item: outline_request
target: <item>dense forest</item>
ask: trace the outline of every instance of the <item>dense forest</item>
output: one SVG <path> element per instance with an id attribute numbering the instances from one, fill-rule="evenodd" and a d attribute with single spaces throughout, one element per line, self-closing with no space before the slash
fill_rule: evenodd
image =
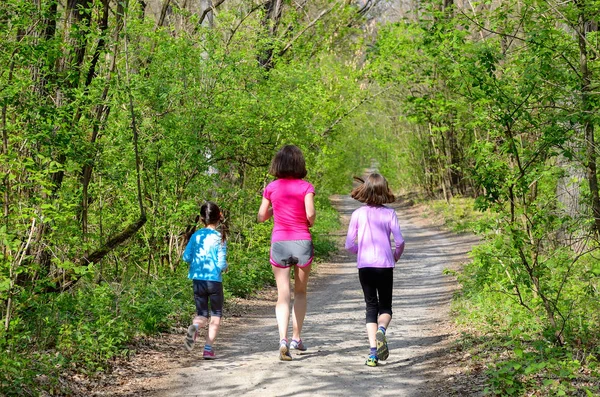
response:
<path id="1" fill-rule="evenodd" d="M 397 193 L 416 192 L 429 199 L 441 198 L 459 219 L 470 216 L 464 227 L 481 235 L 481 243 L 472 253 L 473 260 L 458 276 L 463 288 L 455 303 L 456 320 L 475 326 L 474 335 L 493 335 L 504 350 L 487 370 L 489 395 L 525 395 L 536 388 L 546 395 L 593 395 L 600 392 L 600 260 L 597 252 L 600 223 L 597 138 L 600 76 L 599 0 L 520 0 L 471 2 L 434 0 L 407 3 L 381 0 L 5 0 L 0 5 L 0 131 L 0 188 L 2 208 L 0 278 L 0 391 L 7 395 L 70 394 L 61 377 L 74 371 L 91 375 L 109 369 L 112 357 L 130 355 L 129 344 L 134 338 L 168 330 L 187 322 L 193 305 L 181 253 L 199 221 L 199 205 L 210 198 L 223 208 L 230 228 L 229 271 L 224 280 L 227 297 L 248 295 L 273 281 L 268 262 L 270 225 L 254 222 L 271 157 L 283 144 L 297 144 L 307 157 L 310 181 L 316 186 L 318 219 L 314 232 L 317 256 L 323 257 L 334 248 L 327 233 L 338 228 L 337 215 L 328 202 L 328 194 L 349 192 L 352 177 L 375 162 Z M 467 202 L 469 211 L 457 212 L 459 199 Z"/>

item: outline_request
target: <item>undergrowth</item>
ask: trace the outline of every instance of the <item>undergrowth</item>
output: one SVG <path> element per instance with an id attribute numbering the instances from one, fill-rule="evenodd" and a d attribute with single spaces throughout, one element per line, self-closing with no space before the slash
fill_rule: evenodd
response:
<path id="1" fill-rule="evenodd" d="M 454 199 L 448 204 L 444 201 L 429 202 L 426 216 L 435 219 L 454 231 L 478 233 L 482 242 L 470 253 L 472 260 L 456 275 L 462 288 L 453 301 L 453 315 L 463 334 L 457 343 L 461 350 L 468 351 L 474 368 L 483 365 L 487 381 L 483 394 L 494 396 L 600 396 L 600 303 L 598 297 L 598 281 L 600 274 L 597 260 L 591 253 L 578 256 L 575 261 L 568 251 L 556 250 L 553 256 L 546 259 L 538 277 L 544 277 L 546 284 L 543 293 L 554 297 L 555 308 L 560 315 L 554 328 L 549 321 L 541 299 L 519 266 L 519 257 L 515 258 L 506 236 L 494 214 L 476 212 L 474 199 Z"/>
<path id="2" fill-rule="evenodd" d="M 112 361 L 118 357 L 126 357 L 135 353 L 132 342 L 138 338 L 172 330 L 188 324 L 195 308 L 191 283 L 187 278 L 187 266 L 182 265 L 155 277 L 107 280 L 95 278 L 91 273 L 82 279 L 72 291 L 58 294 L 39 294 L 34 291 L 24 290 L 18 300 L 29 305 L 12 319 L 10 333 L 0 329 L 0 396 L 37 396 L 44 393 L 52 395 L 71 395 L 68 384 L 64 379 L 76 374 L 92 377 L 100 373 L 110 370 Z M 224 274 L 225 298 L 244 297 L 268 285 L 275 285 L 268 258 L 272 222 L 253 225 L 243 241 L 231 241 L 228 250 L 229 271 Z M 316 265 L 335 250 L 335 245 L 329 234 L 339 228 L 337 213 L 328 200 L 316 199 L 318 220 L 312 231 L 314 241 Z"/>

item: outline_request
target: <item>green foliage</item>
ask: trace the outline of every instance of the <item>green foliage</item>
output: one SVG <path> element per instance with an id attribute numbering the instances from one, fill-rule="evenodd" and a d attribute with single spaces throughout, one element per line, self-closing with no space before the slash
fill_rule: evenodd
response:
<path id="1" fill-rule="evenodd" d="M 576 350 L 572 351 L 539 341 L 522 331 L 525 327 L 514 328 L 510 334 L 502 338 L 476 337 L 467 334 L 463 336 L 463 348 L 478 352 L 474 359 L 488 367 L 485 372 L 489 379 L 488 385 L 484 390 L 484 395 L 503 396 L 523 396 L 534 390 L 542 395 L 562 396 L 569 395 L 596 395 L 600 390 L 598 383 L 597 358 L 592 354 L 583 350 Z"/>
<path id="2" fill-rule="evenodd" d="M 191 299 L 189 284 L 182 273 L 178 278 L 166 279 L 160 281 L 142 280 L 125 286 L 116 283 L 86 284 L 70 294 L 61 294 L 54 297 L 27 294 L 28 310 L 20 312 L 19 317 L 13 317 L 11 333 L 2 332 L 2 373 L 1 384 L 9 390 L 15 385 L 26 388 L 19 390 L 14 389 L 10 395 L 28 395 L 27 390 L 59 390 L 62 386 L 56 381 L 59 375 L 63 376 L 76 370 L 91 375 L 104 370 L 115 356 L 128 356 L 131 352 L 129 346 L 133 338 L 146 334 L 161 332 L 180 324 Z M 47 351 L 57 352 L 52 354 Z"/>
<path id="3" fill-rule="evenodd" d="M 224 274 L 223 279 L 226 295 L 231 296 L 239 296 L 244 297 L 267 285 L 273 285 L 274 281 L 269 260 L 269 252 L 272 223 L 255 223 L 251 227 L 246 229 L 247 236 L 243 242 L 237 242 L 233 241 L 229 243 L 228 256 L 229 270 Z"/>
<path id="4" fill-rule="evenodd" d="M 334 240 L 330 234 L 340 229 L 339 213 L 332 207 L 328 198 L 320 194 L 315 197 L 315 206 L 318 216 L 318 221 L 311 230 L 311 233 L 313 237 L 314 251 L 317 261 L 325 259 L 336 250 L 336 245 Z"/>
<path id="5" fill-rule="evenodd" d="M 492 230 L 496 224 L 495 215 L 489 211 L 482 211 L 478 210 L 477 201 L 471 198 L 465 197 L 458 197 L 454 196 L 448 203 L 444 200 L 427 200 L 425 203 L 431 212 L 433 217 L 441 219 L 442 223 L 456 233 L 471 232 L 478 234 L 484 234 Z"/>

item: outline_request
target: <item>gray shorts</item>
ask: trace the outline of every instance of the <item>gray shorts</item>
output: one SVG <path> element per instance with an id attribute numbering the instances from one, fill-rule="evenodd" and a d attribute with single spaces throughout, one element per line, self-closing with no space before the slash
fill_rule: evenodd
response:
<path id="1" fill-rule="evenodd" d="M 279 241 L 271 243 L 270 258 L 270 263 L 274 266 L 284 268 L 296 265 L 300 267 L 304 267 L 309 265 L 312 263 L 314 251 L 312 241 L 310 240 L 289 240 L 287 241 Z"/>

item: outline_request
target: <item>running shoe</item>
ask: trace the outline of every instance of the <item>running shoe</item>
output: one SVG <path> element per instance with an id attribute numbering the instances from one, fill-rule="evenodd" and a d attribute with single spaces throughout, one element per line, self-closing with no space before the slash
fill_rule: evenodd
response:
<path id="1" fill-rule="evenodd" d="M 279 355 L 280 360 L 285 361 L 291 361 L 292 359 L 287 343 L 284 339 L 280 343 L 279 349 L 280 357 Z"/>
<path id="2" fill-rule="evenodd" d="M 216 359 L 216 356 L 214 350 L 208 351 L 209 350 L 204 350 L 203 353 L 203 359 L 208 360 L 212 360 Z"/>
<path id="3" fill-rule="evenodd" d="M 290 349 L 292 349 L 302 351 L 306 351 L 307 349 L 308 348 L 304 345 L 302 340 L 295 340 L 293 338 L 290 344 Z"/>
<path id="4" fill-rule="evenodd" d="M 378 330 L 376 333 L 376 341 L 377 355 L 378 359 L 382 360 L 382 361 L 386 360 L 389 356 L 389 351 L 387 342 L 387 338 L 382 330 Z"/>
<path id="5" fill-rule="evenodd" d="M 378 364 L 378 359 L 377 355 L 369 355 L 365 363 L 368 366 L 372 367 L 376 367 Z"/>
<path id="6" fill-rule="evenodd" d="M 190 325 L 188 328 L 184 344 L 184 346 L 187 350 L 191 352 L 193 348 L 195 341 L 197 337 L 198 331 L 195 325 Z"/>

